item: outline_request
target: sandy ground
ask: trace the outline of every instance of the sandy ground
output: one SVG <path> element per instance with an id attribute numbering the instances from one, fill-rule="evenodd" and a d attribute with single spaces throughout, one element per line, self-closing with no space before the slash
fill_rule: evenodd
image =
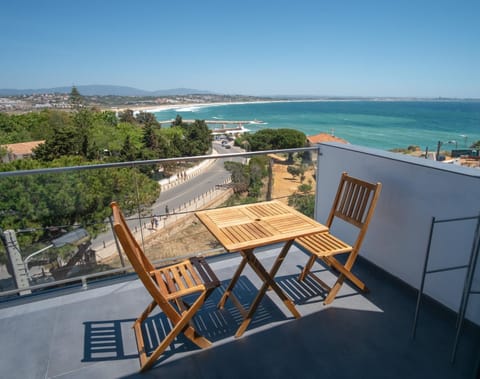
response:
<path id="1" fill-rule="evenodd" d="M 274 178 L 272 197 L 280 200 L 283 202 L 288 203 L 288 196 L 294 193 L 302 183 L 299 178 L 293 178 L 291 174 L 289 174 L 287 170 L 288 166 L 286 163 L 276 163 L 273 168 Z M 305 179 L 304 183 L 308 184 L 310 179 L 312 182 L 312 186 L 314 186 L 313 171 L 309 171 L 305 173 Z"/>

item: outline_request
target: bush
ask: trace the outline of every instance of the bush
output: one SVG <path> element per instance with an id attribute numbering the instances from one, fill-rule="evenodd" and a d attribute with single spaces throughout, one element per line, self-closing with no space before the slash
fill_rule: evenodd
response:
<path id="1" fill-rule="evenodd" d="M 291 174 L 294 180 L 297 176 L 300 176 L 304 174 L 305 170 L 303 167 L 295 165 L 291 165 L 287 167 L 287 172 Z"/>

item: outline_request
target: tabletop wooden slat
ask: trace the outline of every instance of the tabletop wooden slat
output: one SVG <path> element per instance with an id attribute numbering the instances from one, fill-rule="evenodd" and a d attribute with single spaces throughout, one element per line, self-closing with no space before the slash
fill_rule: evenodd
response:
<path id="1" fill-rule="evenodd" d="M 271 201 L 254 204 L 249 204 L 231 207 L 195 212 L 199 219 L 224 247 L 228 251 L 237 251 L 285 241 L 311 234 L 328 231 L 327 227 L 313 220 L 290 207 L 278 201 Z"/>

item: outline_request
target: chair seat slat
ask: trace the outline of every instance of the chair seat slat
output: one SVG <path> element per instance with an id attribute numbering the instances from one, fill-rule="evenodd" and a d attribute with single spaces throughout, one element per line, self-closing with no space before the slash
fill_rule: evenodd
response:
<path id="1" fill-rule="evenodd" d="M 349 251 L 353 247 L 336 238 L 332 235 L 327 232 L 315 235 L 300 238 L 296 241 L 306 249 L 315 254 L 320 255 L 328 255 L 332 254 L 336 252 L 340 253 Z"/>
<path id="2" fill-rule="evenodd" d="M 170 268 L 166 269 L 162 269 L 161 272 L 162 276 L 163 276 L 168 288 L 168 292 L 170 293 L 174 293 L 177 289 L 175 283 L 172 278 L 173 275 Z"/>
<path id="3" fill-rule="evenodd" d="M 204 283 L 200 277 L 199 276 L 196 269 L 195 268 L 193 263 L 191 262 L 193 261 L 189 261 L 189 271 L 193 279 L 195 284 L 198 285 Z"/>
<path id="4" fill-rule="evenodd" d="M 183 263 L 185 264 L 180 264 L 179 267 L 182 277 L 186 284 L 188 288 L 195 286 L 195 284 L 190 273 L 189 266 L 187 263 Z"/>
<path id="5" fill-rule="evenodd" d="M 161 271 L 157 270 L 156 269 L 153 273 L 155 277 L 157 285 L 158 285 L 161 292 L 166 295 L 169 294 L 169 291 L 164 280 L 163 276 L 161 275 Z"/>
<path id="6" fill-rule="evenodd" d="M 172 278 L 175 283 L 176 287 L 176 291 L 183 291 L 187 289 L 188 287 L 185 283 L 179 266 L 177 265 L 176 265 L 172 267 L 170 271 L 172 272 Z"/>

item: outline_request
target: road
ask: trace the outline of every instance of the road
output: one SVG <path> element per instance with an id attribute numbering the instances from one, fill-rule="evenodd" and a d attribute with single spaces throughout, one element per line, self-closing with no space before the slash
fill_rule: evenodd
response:
<path id="1" fill-rule="evenodd" d="M 220 143 L 214 142 L 215 149 L 219 154 L 214 163 L 210 166 L 202 173 L 168 190 L 163 191 L 151 209 L 153 214 L 160 215 L 165 214 L 165 207 L 168 206 L 170 212 L 193 199 L 207 192 L 230 177 L 230 173 L 224 169 L 224 162 L 228 160 L 233 161 L 242 162 L 245 158 L 221 158 L 221 154 L 226 153 L 238 153 L 244 151 L 239 148 L 232 146 L 229 150 L 221 146 Z M 101 234 L 92 240 L 92 248 L 97 251 L 101 251 L 104 247 L 113 243 L 113 236 L 110 230 Z M 130 219 L 128 222 L 129 227 L 133 230 L 140 227 L 140 223 L 138 219 Z M 143 219 L 141 224 L 150 223 L 150 219 Z"/>

